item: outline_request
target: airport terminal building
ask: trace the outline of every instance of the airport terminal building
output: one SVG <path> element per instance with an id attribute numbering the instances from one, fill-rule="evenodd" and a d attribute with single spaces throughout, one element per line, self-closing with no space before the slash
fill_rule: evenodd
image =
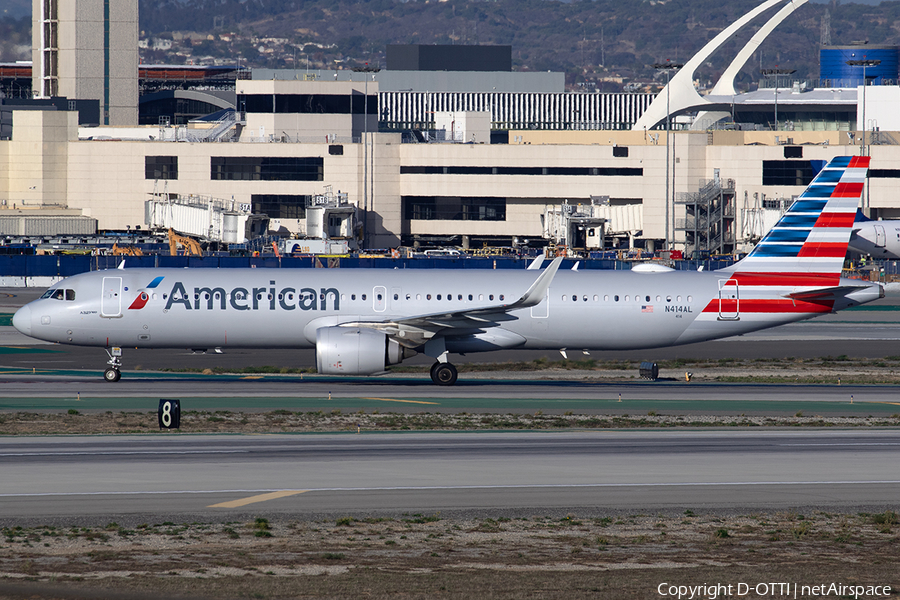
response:
<path id="1" fill-rule="evenodd" d="M 0 107 L 9 124 L 0 148 L 0 217 L 66 209 L 97 220 L 97 228 L 123 230 L 145 227 L 145 202 L 154 195 L 210 196 L 250 207 L 293 235 L 305 235 L 306 209 L 327 189 L 343 194 L 359 210 L 359 239 L 366 248 L 383 248 L 404 245 L 507 245 L 546 238 L 551 212 L 585 212 L 602 222 L 605 246 L 732 253 L 750 246 L 811 179 L 818 165 L 836 155 L 870 153 L 873 161 L 865 207 L 873 216 L 900 217 L 900 202 L 894 194 L 900 174 L 900 129 L 896 110 L 900 88 L 891 85 L 806 90 L 793 84 L 732 99 L 729 127 L 691 130 L 689 121 L 676 116 L 677 130 L 666 133 L 664 120 L 640 127 L 640 119 L 657 111 L 661 94 L 601 94 L 563 91 L 561 74 L 388 70 L 380 72 L 260 72 L 234 80 L 234 110 L 185 124 L 163 121 L 155 125 L 80 127 L 78 111 L 47 107 Z M 674 107 L 671 115 L 729 110 L 710 95 L 702 106 L 690 99 Z M 782 115 L 770 123 L 739 123 L 740 115 L 767 114 L 776 104 Z M 229 99 L 220 94 L 209 105 L 228 108 Z M 828 128 L 822 114 L 842 115 Z M 879 126 L 863 136 L 863 122 Z M 578 246 L 585 240 L 567 239 L 568 246 Z"/>

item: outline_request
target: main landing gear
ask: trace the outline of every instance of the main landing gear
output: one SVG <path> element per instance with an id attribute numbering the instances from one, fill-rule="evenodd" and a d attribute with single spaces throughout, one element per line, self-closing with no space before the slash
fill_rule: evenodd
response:
<path id="1" fill-rule="evenodd" d="M 458 372 L 455 366 L 447 362 L 436 362 L 431 368 L 430 373 L 432 381 L 437 385 L 448 386 L 454 385 L 456 383 L 458 376 Z"/>
<path id="2" fill-rule="evenodd" d="M 120 380 L 121 376 L 120 370 L 121 368 L 121 360 L 122 352 L 120 347 L 114 347 L 110 350 L 106 351 L 110 359 L 108 362 L 109 366 L 104 373 L 104 380 L 110 382 L 116 382 Z"/>

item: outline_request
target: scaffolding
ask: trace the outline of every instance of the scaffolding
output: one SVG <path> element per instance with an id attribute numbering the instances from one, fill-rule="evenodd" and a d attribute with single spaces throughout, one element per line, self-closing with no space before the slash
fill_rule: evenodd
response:
<path id="1" fill-rule="evenodd" d="M 731 254 L 735 252 L 736 239 L 735 230 L 735 184 L 733 179 L 724 180 L 718 178 L 701 181 L 699 192 L 680 193 L 676 198 L 676 204 L 684 206 L 684 219 L 676 219 L 676 231 L 683 231 L 685 242 L 685 256 L 690 257 Z"/>

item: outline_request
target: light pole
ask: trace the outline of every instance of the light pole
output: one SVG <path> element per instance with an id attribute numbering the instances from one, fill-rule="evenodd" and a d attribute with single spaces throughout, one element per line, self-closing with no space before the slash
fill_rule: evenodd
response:
<path id="1" fill-rule="evenodd" d="M 868 150 L 866 142 L 866 127 L 865 114 L 866 104 L 865 99 L 867 83 L 866 68 L 870 66 L 879 66 L 882 60 L 876 59 L 868 59 L 864 56 L 862 60 L 854 60 L 846 61 L 846 64 L 853 66 L 862 66 L 863 70 L 863 84 L 862 107 L 862 129 L 863 134 L 861 152 L 863 157 L 868 155 Z"/>
<path id="2" fill-rule="evenodd" d="M 869 80 L 866 77 L 866 67 L 876 67 L 882 63 L 878 58 L 867 59 L 864 55 L 862 60 L 848 60 L 846 63 L 852 67 L 863 67 L 863 85 L 862 108 L 862 127 L 863 133 L 862 148 L 860 148 L 861 156 L 869 156 L 869 148 L 866 144 L 866 88 L 869 84 Z M 866 205 L 862 213 L 868 217 L 872 209 L 869 199 L 869 170 L 866 168 Z"/>
<path id="3" fill-rule="evenodd" d="M 367 90 L 369 73 L 373 74 L 379 72 L 381 68 L 371 67 L 365 62 L 365 66 L 360 68 L 354 68 L 353 71 L 364 73 L 364 126 L 363 147 L 364 151 L 363 204 L 363 222 L 364 232 L 363 245 L 367 248 L 368 236 L 368 212 L 369 208 L 368 191 L 368 106 L 368 95 Z M 374 203 L 374 189 L 372 189 L 373 197 L 372 199 Z"/>
<path id="4" fill-rule="evenodd" d="M 764 69 L 759 72 L 762 76 L 775 75 L 774 100 L 774 109 L 775 123 L 774 130 L 778 131 L 778 110 L 777 106 L 778 82 L 778 75 L 788 75 L 792 74 L 797 70 L 785 69 L 779 69 L 776 64 L 776 68 L 772 69 Z"/>
<path id="5" fill-rule="evenodd" d="M 669 87 L 670 73 L 683 67 L 685 65 L 678 63 L 674 63 L 667 59 L 665 63 L 655 63 L 651 65 L 654 69 L 666 71 L 666 130 L 667 134 L 666 139 L 665 209 L 665 242 L 666 250 L 670 249 L 670 231 L 669 227 L 670 223 L 669 210 L 669 190 L 670 154 L 669 149 L 670 143 L 669 139 L 671 134 L 670 115 L 670 91 Z M 674 223 L 674 204 L 672 210 L 672 219 Z M 674 224 L 673 222 L 672 238 L 674 242 Z M 673 186 L 673 196 L 674 194 L 674 184 Z M 674 143 L 673 145 L 673 154 L 674 152 Z"/>

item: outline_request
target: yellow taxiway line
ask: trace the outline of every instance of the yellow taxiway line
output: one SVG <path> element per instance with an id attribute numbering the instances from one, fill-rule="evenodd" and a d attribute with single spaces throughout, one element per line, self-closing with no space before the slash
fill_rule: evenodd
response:
<path id="1" fill-rule="evenodd" d="M 367 398 L 361 398 L 364 400 L 371 400 L 388 402 L 409 403 L 419 404 L 434 405 L 440 405 L 436 402 L 420 401 L 395 399 L 381 398 L 369 397 Z"/>
<path id="2" fill-rule="evenodd" d="M 236 508 L 255 503 L 277 499 L 305 493 L 308 490 L 287 490 L 257 495 L 232 501 L 220 503 L 208 506 L 208 508 Z"/>

